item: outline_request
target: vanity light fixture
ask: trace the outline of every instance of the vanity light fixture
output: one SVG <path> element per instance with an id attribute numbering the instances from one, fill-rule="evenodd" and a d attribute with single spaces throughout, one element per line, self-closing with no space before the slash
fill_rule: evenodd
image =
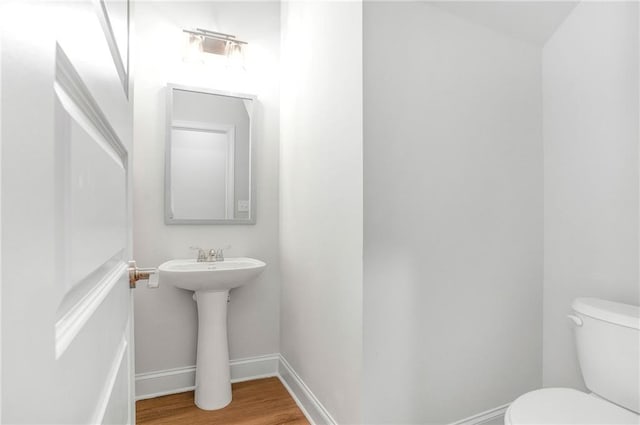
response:
<path id="1" fill-rule="evenodd" d="M 187 49 L 187 56 L 193 58 L 203 53 L 226 56 L 228 61 L 229 65 L 234 66 L 242 67 L 244 62 L 243 51 L 243 46 L 249 44 L 245 41 L 239 40 L 234 35 L 207 30 L 205 29 L 197 28 L 193 30 L 184 29 L 183 32 L 187 33 L 189 37 Z"/>

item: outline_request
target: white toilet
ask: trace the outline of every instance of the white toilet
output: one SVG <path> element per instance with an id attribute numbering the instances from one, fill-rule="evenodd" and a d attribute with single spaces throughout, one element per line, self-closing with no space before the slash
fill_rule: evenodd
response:
<path id="1" fill-rule="evenodd" d="M 505 425 L 521 425 L 572 424 L 581 425 L 596 424 L 601 425 L 640 424 L 640 307 L 592 298 L 580 298 L 573 301 L 572 308 L 575 313 L 568 316 L 576 324 L 575 333 L 579 363 L 586 386 L 592 393 L 588 394 L 574 389 L 564 388 L 547 388 L 526 393 L 512 403 L 505 414 Z"/>

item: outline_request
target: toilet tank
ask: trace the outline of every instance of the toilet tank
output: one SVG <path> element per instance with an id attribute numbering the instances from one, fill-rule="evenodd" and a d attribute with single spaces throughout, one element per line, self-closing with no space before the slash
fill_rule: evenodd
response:
<path id="1" fill-rule="evenodd" d="M 595 394 L 614 403 L 640 414 L 640 307 L 593 298 L 578 298 L 571 304 L 575 315 L 571 317 L 576 324 L 575 330 L 578 358 L 582 374 L 587 388 Z"/>

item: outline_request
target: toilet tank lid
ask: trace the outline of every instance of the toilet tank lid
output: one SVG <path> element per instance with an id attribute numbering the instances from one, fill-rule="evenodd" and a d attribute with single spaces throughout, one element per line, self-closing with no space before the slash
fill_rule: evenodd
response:
<path id="1" fill-rule="evenodd" d="M 578 298 L 571 304 L 574 311 L 596 319 L 623 326 L 635 329 L 640 330 L 640 307 L 632 305 L 594 298 Z"/>

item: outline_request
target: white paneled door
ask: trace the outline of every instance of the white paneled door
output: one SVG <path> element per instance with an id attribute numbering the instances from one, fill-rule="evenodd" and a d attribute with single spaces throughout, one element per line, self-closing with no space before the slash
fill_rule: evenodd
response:
<path id="1" fill-rule="evenodd" d="M 0 1 L 0 47 L 1 221 L 1 399 L 0 412 L 2 424 L 134 424 L 133 383 L 132 293 L 128 283 L 127 262 L 131 254 L 131 219 L 132 81 L 129 63 L 130 4 L 126 1 L 106 0 L 45 1 Z"/>

